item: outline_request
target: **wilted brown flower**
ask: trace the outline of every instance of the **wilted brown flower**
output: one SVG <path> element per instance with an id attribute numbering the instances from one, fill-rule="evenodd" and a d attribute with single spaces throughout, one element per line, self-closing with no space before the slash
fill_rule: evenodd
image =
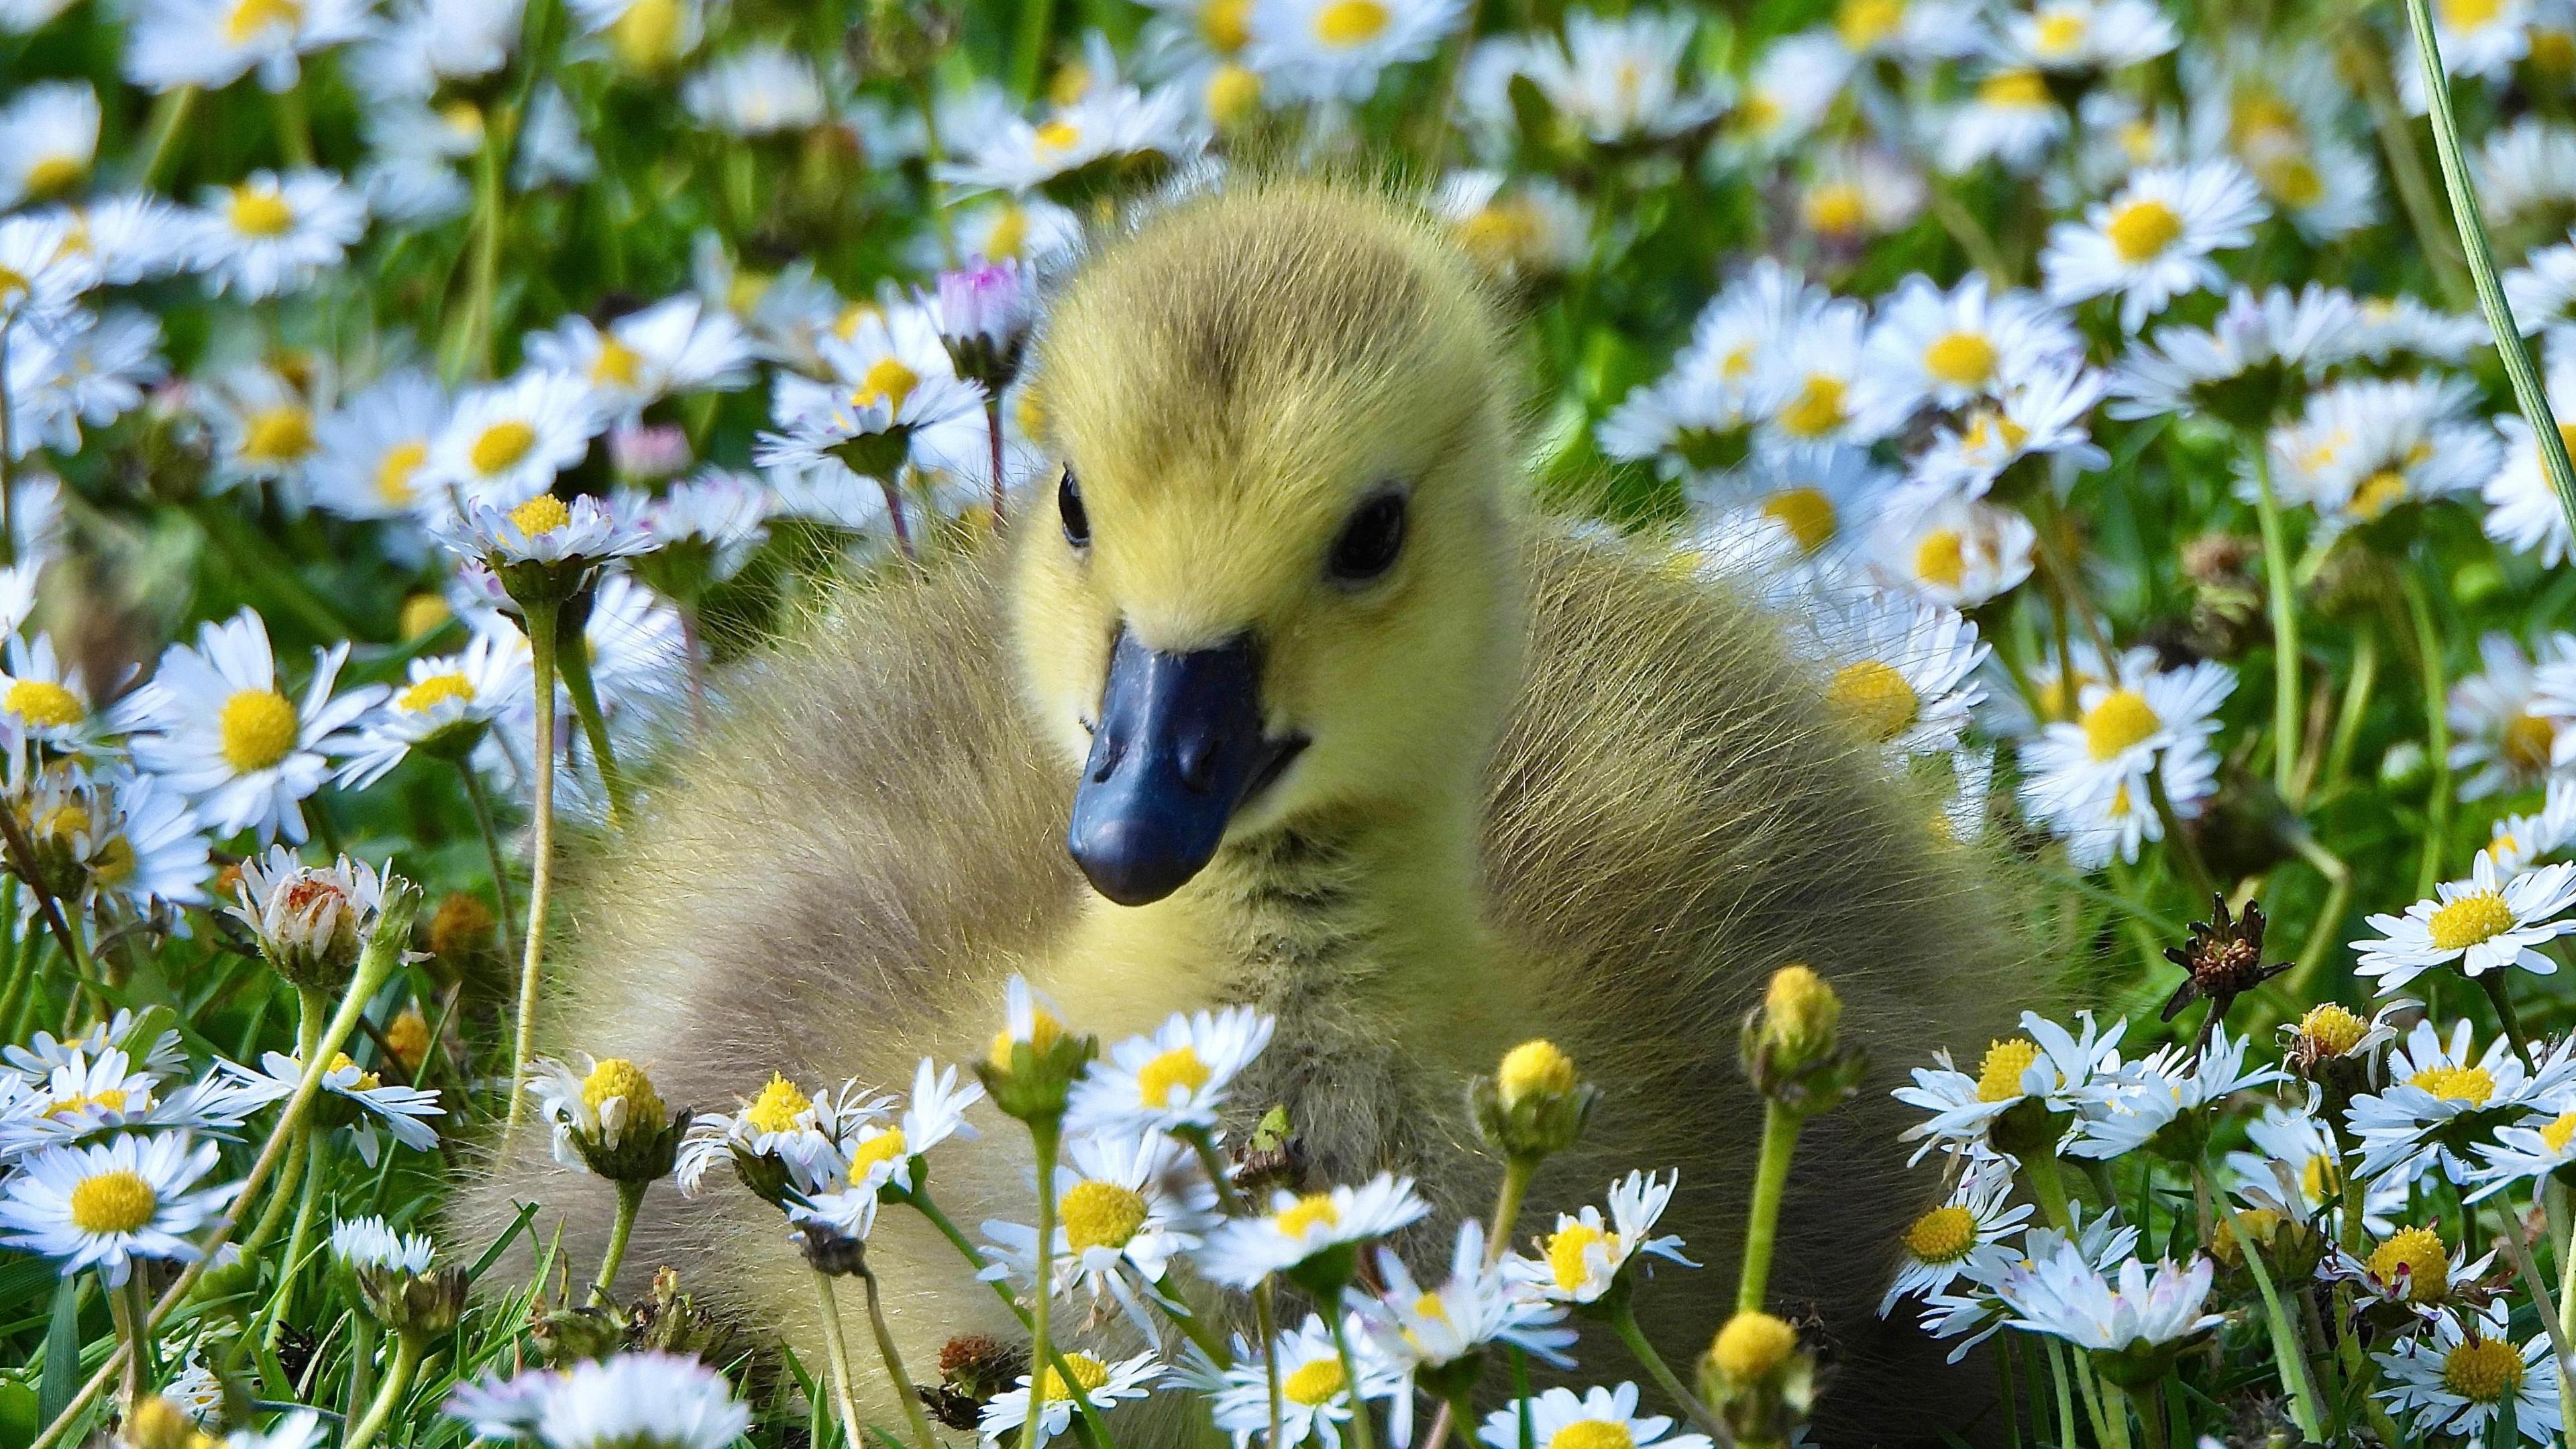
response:
<path id="1" fill-rule="evenodd" d="M 2192 923 L 2187 945 L 2166 948 L 2166 957 L 2188 973 L 2162 1009 L 2160 1020 L 2171 1021 L 2196 999 L 2212 1001 L 2211 1020 L 2225 1017 L 2235 997 L 2290 968 L 2287 961 L 2266 965 L 2262 959 L 2266 919 L 2258 903 L 2248 903 L 2241 918 L 2232 915 L 2223 895 L 2213 895 L 2212 920 Z"/>

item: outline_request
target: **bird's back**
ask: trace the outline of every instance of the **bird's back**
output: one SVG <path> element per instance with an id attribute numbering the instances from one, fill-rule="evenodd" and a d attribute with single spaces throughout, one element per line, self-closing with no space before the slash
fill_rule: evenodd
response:
<path id="1" fill-rule="evenodd" d="M 1534 524 L 1523 554 L 1530 579 L 1525 679 L 1494 763 L 1484 845 L 1489 914 L 1507 948 L 1495 969 L 1542 973 L 1550 1018 L 1530 1027 L 1566 1042 L 1608 1093 L 1582 1160 L 1548 1170 L 1539 1207 L 1596 1199 L 1614 1169 L 1680 1167 L 1674 1222 L 1709 1264 L 1697 1290 L 1648 1290 L 1641 1303 L 1679 1351 L 1713 1330 L 1731 1270 L 1760 1107 L 1735 1066 L 1737 1028 L 1772 968 L 1803 959 L 1844 992 L 1847 1034 L 1871 1049 L 1874 1070 L 1856 1101 L 1808 1129 L 1776 1277 L 1783 1299 L 1819 1298 L 1876 1375 L 1885 1344 L 1863 1323 L 1926 1183 L 1903 1183 L 1889 1088 L 1935 1045 L 1975 1048 L 2007 1017 L 2010 935 L 1969 851 L 1941 842 L 1864 746 L 1824 716 L 1820 687 L 1760 611 L 1629 546 Z M 718 725 L 672 760 L 645 819 L 584 869 L 551 986 L 553 1046 L 643 1061 L 669 1100 L 725 1109 L 777 1069 L 806 1081 L 901 1083 L 921 1054 L 957 1055 L 990 1031 L 1004 975 L 1070 928 L 1083 888 L 1062 847 L 1070 783 L 1025 723 L 1010 665 L 993 549 L 853 588 L 818 624 L 729 680 Z M 698 1204 L 655 1191 L 628 1261 L 679 1265 L 689 1285 L 766 1326 L 799 1319 L 811 1294 L 775 1213 L 721 1182 Z M 513 1199 L 571 1211 L 568 1240 L 605 1223 L 607 1196 L 526 1142 L 461 1198 L 460 1226 L 506 1223 Z M 903 1312 L 977 1327 L 992 1305 L 960 1272 L 935 1288 L 889 1282 Z M 1415 1165 L 1429 1176 L 1491 1170 L 1452 1160 Z M 1420 1099 L 1457 1102 L 1459 1084 L 1441 1083 Z"/>

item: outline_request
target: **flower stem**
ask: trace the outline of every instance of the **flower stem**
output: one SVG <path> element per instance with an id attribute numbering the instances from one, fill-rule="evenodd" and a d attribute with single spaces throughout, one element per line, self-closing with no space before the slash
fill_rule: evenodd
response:
<path id="1" fill-rule="evenodd" d="M 1730 1442 L 1726 1429 L 1677 1376 L 1643 1333 L 1626 1296 L 1622 1293 L 1612 1310 L 1611 1323 L 1614 1331 L 1632 1355 L 1665 1392 L 1701 1430 L 1720 1443 Z"/>
<path id="2" fill-rule="evenodd" d="M 2496 968 L 2480 974 L 2475 979 L 2498 1016 L 2500 1027 L 2527 1066 L 2537 1066 L 2537 1060 L 2512 1003 L 2503 968 Z"/>
<path id="3" fill-rule="evenodd" d="M 2571 527 L 2576 527 L 2576 464 L 2571 464 L 2568 447 L 2511 312 L 2462 151 L 2449 81 L 2441 59 L 2428 0 L 2406 0 L 2405 8 L 2421 62 L 2437 156 L 2470 274 L 2520 410 L 2534 435 L 2543 469 Z"/>
<path id="4" fill-rule="evenodd" d="M 2291 1417 L 2309 1442 L 2323 1442 L 2319 1392 L 2311 1377 L 2296 1321 L 2286 1312 L 2253 1235 L 2248 1232 L 2228 1196 L 2216 1190 L 2205 1162 L 2196 1169 L 2196 1178 L 2210 1193 L 2242 1250 L 2241 1256 L 2254 1279 L 2264 1306 L 2279 1375 L 2288 1396 Z"/>
<path id="5" fill-rule="evenodd" d="M 2551 1345 L 2563 1385 L 2572 1376 L 2571 1367 L 2576 1367 L 2576 1360 L 2571 1360 L 2569 1339 L 2559 1317 L 2559 1305 L 2553 1301 L 2546 1283 L 2523 1238 L 2519 1219 L 2511 1211 L 2511 1201 L 2508 1196 L 2504 1201 L 2507 1211 L 2498 1237 L 2530 1292 Z"/>
<path id="6" fill-rule="evenodd" d="M 2100 1423 L 2104 1449 L 2130 1449 L 2131 1439 L 2129 1428 L 2129 1396 L 2116 1384 L 2105 1378 L 2100 1385 L 2102 1415 Z M 2151 1449 L 2162 1449 L 2150 1439 Z"/>
<path id="7" fill-rule="evenodd" d="M 1050 1363 L 1053 1350 L 1050 1336 L 1051 1278 L 1055 1224 L 1055 1178 L 1062 1127 L 1059 1119 L 1041 1119 L 1030 1122 L 1037 1164 L 1037 1204 L 1031 1314 L 1032 1365 Z M 1042 1441 L 1041 1421 L 1047 1386 L 1047 1375 L 1032 1371 L 1022 1449 L 1038 1449 Z M 1067 1377 L 1068 1389 L 1074 1381 Z"/>
<path id="8" fill-rule="evenodd" d="M 945 156 L 932 86 L 926 73 L 915 79 L 912 88 L 924 129 L 924 160 L 926 179 L 926 201 L 933 220 L 945 267 L 955 269 L 961 264 L 944 184 L 938 173 Z"/>
<path id="9" fill-rule="evenodd" d="M 614 1305 L 613 1287 L 627 1250 L 632 1228 L 649 1183 L 621 1181 L 616 1184 L 617 1202 L 611 1233 L 601 1266 L 595 1278 L 594 1293 Z"/>
<path id="10" fill-rule="evenodd" d="M 2065 1364 L 2065 1354 L 2061 1343 L 2054 1338 L 2044 1338 L 2043 1343 L 2049 1364 L 2059 1425 L 2058 1443 L 2062 1446 L 2076 1445 L 2076 1426 L 2074 1414 L 2074 1396 L 2069 1387 Z"/>
<path id="11" fill-rule="evenodd" d="M 1485 1266 L 1489 1271 L 1499 1263 L 1505 1252 L 1529 1183 L 1540 1160 L 1530 1156 L 1517 1154 L 1507 1159 L 1493 1212 L 1485 1256 Z"/>
<path id="12" fill-rule="evenodd" d="M 526 1095 L 520 1088 L 532 1048 L 553 871 L 556 624 L 553 608 L 541 606 L 524 610 L 533 666 L 534 727 L 532 737 L 534 780 L 530 901 L 516 1011 L 512 1061 L 506 1088 L 510 1098 L 503 1139 L 515 1132 L 523 1116 Z"/>
<path id="13" fill-rule="evenodd" d="M 1345 1386 L 1351 1402 L 1350 1437 L 1354 1449 L 1375 1449 L 1375 1435 L 1371 1412 L 1362 1391 L 1362 1381 L 1359 1366 L 1349 1344 L 1343 1313 L 1334 1305 L 1326 1305 L 1323 1313 L 1342 1368 Z"/>
<path id="14" fill-rule="evenodd" d="M 151 1315 L 149 1301 L 139 1267 L 129 1263 L 127 1280 L 108 1293 L 112 1319 L 126 1348 L 123 1395 L 127 1420 L 131 1422 L 135 1410 L 152 1391 Z"/>
<path id="15" fill-rule="evenodd" d="M 2284 517 L 2272 484 L 2267 441 L 2259 431 L 2247 429 L 2246 448 L 2251 457 L 2257 489 L 2257 510 L 2264 556 L 2274 648 L 2274 784 L 2283 801 L 2295 809 L 2297 802 L 2297 759 L 2300 737 L 2300 635 Z"/>
<path id="16" fill-rule="evenodd" d="M 631 794 L 615 756 L 595 685 L 586 635 L 582 629 L 559 630 L 557 642 L 558 666 L 586 740 L 594 756 L 608 797 L 608 820 L 613 829 L 621 827 L 631 819 Z"/>
<path id="17" fill-rule="evenodd" d="M 991 477 L 990 486 L 993 530 L 997 533 L 1003 528 L 1007 500 L 1004 473 L 1003 432 L 1000 397 L 989 397 L 985 407 L 990 456 Z"/>
<path id="18" fill-rule="evenodd" d="M 511 955 L 510 922 L 515 912 L 509 880 L 508 858 L 502 844 L 488 789 L 467 757 L 460 756 L 454 761 L 463 779 L 466 794 L 482 838 L 494 884 L 498 938 L 497 944 L 503 961 Z"/>
<path id="19" fill-rule="evenodd" d="M 834 1395 L 836 1410 L 848 1449 L 863 1449 L 861 1422 L 854 1408 L 851 1385 L 852 1375 L 835 1292 L 831 1277 L 816 1269 L 813 1274 Z"/>
<path id="20" fill-rule="evenodd" d="M 1764 1127 L 1747 1228 L 1736 1302 L 1737 1312 L 1759 1312 L 1763 1308 L 1779 1213 L 1795 1143 L 1803 1120 L 1777 1102 L 1768 1102 L 1765 1109 Z"/>
<path id="21" fill-rule="evenodd" d="M 940 1442 L 932 1430 L 920 1396 L 904 1365 L 883 1311 L 879 1282 L 874 1272 L 862 1264 L 859 1274 L 864 1284 L 864 1296 L 875 1342 L 916 1439 L 917 1449 L 940 1449 Z M 1068 1387 L 1075 1382 L 1067 1378 Z"/>
<path id="22" fill-rule="evenodd" d="M 162 93 L 156 100 L 148 121 L 148 139 L 145 149 L 146 160 L 136 183 L 146 191 L 154 188 L 163 169 L 175 152 L 177 140 L 186 131 L 186 122 L 199 95 L 199 88 L 193 84 Z"/>
<path id="23" fill-rule="evenodd" d="M 2020 1161 L 2023 1174 L 2052 1226 L 2063 1232 L 2072 1231 L 2072 1211 L 2058 1165 L 2053 1155 L 2035 1152 Z"/>
<path id="24" fill-rule="evenodd" d="M 280 152 L 287 165 L 298 168 L 311 167 L 315 161 L 310 122 L 300 84 L 273 94 Z"/>
<path id="25" fill-rule="evenodd" d="M 1278 1370 L 1276 1288 L 1274 1278 L 1265 1277 L 1254 1291 L 1256 1330 L 1260 1336 L 1265 1376 L 1268 1390 L 1269 1438 L 1266 1442 L 1275 1445 L 1281 1442 L 1284 1401 L 1283 1381 Z"/>
<path id="26" fill-rule="evenodd" d="M 407 1394 L 423 1354 L 422 1335 L 407 1331 L 397 1334 L 392 1359 L 385 1378 L 366 1414 L 349 1433 L 341 1449 L 368 1449 Z"/>

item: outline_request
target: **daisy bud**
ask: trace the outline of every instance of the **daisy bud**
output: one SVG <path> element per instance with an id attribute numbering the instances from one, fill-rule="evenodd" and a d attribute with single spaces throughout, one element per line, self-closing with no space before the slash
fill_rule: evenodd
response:
<path id="1" fill-rule="evenodd" d="M 1865 1064 L 1859 1050 L 1842 1048 L 1838 1032 L 1841 1004 L 1832 987 L 1804 963 L 1792 963 L 1773 973 L 1762 1004 L 1746 1016 L 1739 1047 L 1745 1074 L 1767 1098 L 1804 1116 L 1828 1110 L 1855 1087 Z"/>
<path id="2" fill-rule="evenodd" d="M 1814 1397 L 1816 1371 L 1812 1355 L 1801 1346 L 1796 1330 L 1780 1318 L 1760 1311 L 1738 1312 L 1719 1330 L 1700 1366 L 1700 1386 L 1706 1403 L 1746 1449 L 1787 1443 L 1794 1428 L 1803 1421 Z"/>
<path id="3" fill-rule="evenodd" d="M 990 395 L 998 396 L 1017 374 L 1034 316 L 1034 298 L 1025 276 L 1017 264 L 1006 261 L 940 273 L 937 282 L 937 316 L 941 335 L 959 375 L 983 385 Z"/>
<path id="4" fill-rule="evenodd" d="M 346 986 L 365 942 L 375 927 L 383 901 L 383 887 L 376 869 L 342 856 L 330 867 L 304 867 L 282 846 L 273 846 L 265 858 L 244 863 L 232 914 L 252 929 L 262 955 L 283 978 L 300 989 L 335 994 Z"/>
<path id="5" fill-rule="evenodd" d="M 624 1347 L 625 1332 L 617 1317 L 596 1304 L 564 1307 L 534 1315 L 529 1331 L 539 1358 L 551 1369 L 562 1369 L 576 1363 L 603 1361 Z"/>
<path id="6" fill-rule="evenodd" d="M 2270 1208 L 2239 1208 L 2231 1218 L 2223 1216 L 2217 1222 L 2209 1245 L 2211 1254 L 2224 1268 L 2243 1269 L 2245 1243 L 2250 1242 L 2276 1273 L 2293 1282 L 2303 1282 L 2313 1274 L 2325 1246 L 2323 1238 L 2302 1221 Z"/>
<path id="7" fill-rule="evenodd" d="M 478 896 L 464 892 L 452 892 L 441 899 L 429 923 L 427 942 L 435 971 L 443 981 L 451 982 L 490 974 L 500 964 L 496 947 L 497 920 L 490 906 Z"/>
<path id="8" fill-rule="evenodd" d="M 416 1077 L 425 1060 L 430 1042 L 429 1026 L 426 1019 L 416 1006 L 404 1008 L 385 1028 L 385 1044 L 406 1073 Z"/>
<path id="9" fill-rule="evenodd" d="M 1550 1041 L 1533 1039 L 1514 1048 L 1501 1059 L 1494 1076 L 1477 1078 L 1468 1089 L 1471 1113 L 1487 1143 L 1510 1159 L 1533 1162 L 1573 1145 L 1599 1096 L 1598 1089 L 1582 1081 L 1573 1060 Z"/>
<path id="10" fill-rule="evenodd" d="M 1306 1164 L 1302 1140 L 1294 1133 L 1286 1108 L 1273 1105 L 1261 1118 L 1250 1135 L 1234 1154 L 1231 1179 L 1248 1198 L 1259 1201 L 1278 1191 L 1300 1192 L 1305 1182 Z"/>
<path id="11" fill-rule="evenodd" d="M 395 1234 L 381 1218 L 365 1217 L 338 1223 L 332 1233 L 332 1250 L 352 1271 L 368 1311 L 389 1330 L 408 1336 L 429 1337 L 452 1330 L 462 1310 L 468 1280 L 460 1269 L 432 1267 L 434 1249 L 429 1239 L 419 1234 Z"/>
<path id="12" fill-rule="evenodd" d="M 2378 1076 L 2379 1050 L 2398 1035 L 2389 1019 L 2399 1011 L 2417 1009 L 2419 1003 L 2401 997 L 2386 1003 L 2367 1020 L 2337 1003 L 2325 1002 L 2310 1008 L 2295 1025 L 2282 1028 L 2284 1065 L 2294 1074 L 2320 1087 L 2330 1121 L 2354 1095 L 2369 1091 Z"/>
<path id="13" fill-rule="evenodd" d="M 666 1265 L 656 1270 L 646 1296 L 631 1307 L 628 1347 L 643 1351 L 688 1355 L 706 1362 L 722 1362 L 732 1357 L 725 1328 L 690 1295 L 680 1291 L 677 1272 Z"/>
<path id="14" fill-rule="evenodd" d="M 870 0 L 862 21 L 847 38 L 848 55 L 863 75 L 908 84 L 923 78 L 955 39 L 957 23 L 943 7 L 914 0 Z"/>
<path id="15" fill-rule="evenodd" d="M 999 1394 L 1007 1392 L 1028 1369 L 1027 1353 L 985 1334 L 956 1337 L 942 1347 L 938 1362 L 942 1382 L 938 1388 L 920 1390 L 925 1405 L 940 1422 L 965 1432 L 977 1429 L 984 1405 Z"/>
<path id="16" fill-rule="evenodd" d="M 206 1449 L 216 1443 L 179 1404 L 162 1395 L 153 1395 L 135 1404 L 116 1441 L 128 1449 Z"/>
<path id="17" fill-rule="evenodd" d="M 976 1064 L 976 1071 L 998 1109 L 1026 1123 L 1061 1121 L 1072 1085 L 1099 1051 L 1097 1037 L 1070 1035 L 1053 1012 L 1038 1004 L 1025 979 L 1015 974 L 1007 986 L 1005 1028 L 995 1036 L 986 1060 Z"/>

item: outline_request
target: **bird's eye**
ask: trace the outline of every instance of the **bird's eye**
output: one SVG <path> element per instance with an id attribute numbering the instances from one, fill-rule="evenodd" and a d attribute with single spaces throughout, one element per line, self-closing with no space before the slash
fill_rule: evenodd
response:
<path id="1" fill-rule="evenodd" d="M 1058 504 L 1063 531 L 1068 543 L 1077 550 L 1087 548 L 1091 541 L 1091 527 L 1075 475 L 1069 466 L 1063 472 L 1058 491 Z"/>
<path id="2" fill-rule="evenodd" d="M 1401 492 L 1391 489 L 1380 491 L 1358 506 L 1333 545 L 1328 560 L 1328 572 L 1336 582 L 1360 583 L 1375 579 L 1393 565 L 1401 550 L 1406 532 L 1406 498 Z"/>

